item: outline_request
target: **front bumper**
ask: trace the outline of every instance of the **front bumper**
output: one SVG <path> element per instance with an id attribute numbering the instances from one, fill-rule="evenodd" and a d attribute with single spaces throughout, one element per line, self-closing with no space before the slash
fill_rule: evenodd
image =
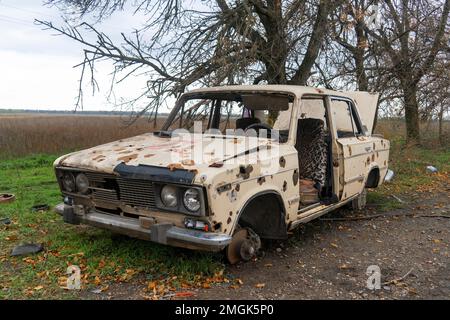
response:
<path id="1" fill-rule="evenodd" d="M 169 223 L 159 223 L 152 225 L 147 228 L 142 227 L 138 219 L 124 217 L 102 213 L 92 210 L 87 213 L 76 213 L 75 207 L 61 203 L 55 207 L 55 211 L 63 216 L 65 222 L 73 224 L 85 224 L 104 229 L 106 229 L 133 237 L 168 245 L 193 249 L 212 251 L 219 251 L 225 248 L 231 241 L 231 236 L 224 234 L 211 232 L 207 232 L 177 227 Z"/>

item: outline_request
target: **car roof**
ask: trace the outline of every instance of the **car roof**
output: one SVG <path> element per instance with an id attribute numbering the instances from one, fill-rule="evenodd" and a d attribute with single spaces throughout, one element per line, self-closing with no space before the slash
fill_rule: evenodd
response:
<path id="1" fill-rule="evenodd" d="M 295 95 L 296 97 L 300 97 L 305 94 L 323 94 L 339 96 L 345 97 L 349 97 L 345 92 L 313 87 L 293 85 L 231 85 L 229 86 L 221 86 L 202 88 L 192 90 L 186 93 L 188 95 L 198 93 L 207 93 L 233 91 L 255 91 L 278 92 L 289 93 Z"/>

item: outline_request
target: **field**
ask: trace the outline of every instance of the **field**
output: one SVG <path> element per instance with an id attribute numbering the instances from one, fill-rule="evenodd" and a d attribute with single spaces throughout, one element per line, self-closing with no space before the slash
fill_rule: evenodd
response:
<path id="1" fill-rule="evenodd" d="M 126 116 L 65 115 L 55 115 L 37 114 L 33 115 L 25 114 L 0 114 L 0 158 L 11 158 L 19 156 L 34 154 L 63 154 L 63 153 L 86 148 L 155 130 L 153 122 L 150 123 L 148 119 L 140 118 L 131 124 L 132 117 Z M 163 124 L 164 119 L 157 120 L 157 128 Z"/>
<path id="2" fill-rule="evenodd" d="M 60 217 L 51 211 L 32 212 L 31 207 L 38 204 L 47 204 L 53 206 L 62 200 L 52 171 L 52 162 L 62 153 L 154 130 L 153 125 L 142 119 L 127 128 L 119 117 L 73 116 L 0 116 L 0 192 L 12 192 L 18 197 L 14 202 L 0 205 L 0 299 L 19 299 L 84 298 L 89 291 L 108 293 L 116 285 L 131 283 L 136 279 L 147 283 L 139 293 L 141 298 L 156 299 L 183 296 L 183 292 L 196 288 L 206 289 L 218 283 L 228 283 L 238 288 L 242 281 L 228 274 L 221 254 L 204 253 L 168 247 L 116 235 L 109 232 L 83 226 L 72 226 L 63 223 Z M 450 168 L 450 151 L 448 147 L 430 143 L 422 147 L 404 148 L 404 139 L 399 131 L 400 125 L 381 122 L 379 127 L 392 141 L 392 150 L 390 166 L 396 173 L 395 182 L 369 193 L 369 202 L 382 212 L 400 208 L 404 205 L 391 196 L 407 197 L 425 193 L 442 192 L 442 186 L 448 186 L 448 176 Z M 82 277 L 82 291 L 64 290 L 67 267 L 74 264 L 80 266 Z M 22 257 L 10 257 L 11 249 L 19 243 L 44 243 L 45 250 L 39 254 Z M 432 175 L 426 172 L 426 165 L 435 165 L 440 173 Z M 11 224 L 1 223 L 6 218 L 11 219 Z"/>

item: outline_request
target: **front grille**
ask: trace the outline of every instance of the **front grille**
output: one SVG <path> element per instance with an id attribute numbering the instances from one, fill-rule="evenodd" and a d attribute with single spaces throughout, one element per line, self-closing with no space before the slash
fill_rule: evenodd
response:
<path id="1" fill-rule="evenodd" d="M 156 209 L 154 185 L 151 181 L 132 179 L 124 179 L 111 174 L 107 174 L 87 172 L 86 174 L 90 182 L 92 193 L 92 197 L 94 201 L 99 201 L 113 203 L 121 202 L 126 205 L 136 207 L 151 209 Z"/>
<path id="2" fill-rule="evenodd" d="M 120 192 L 120 200 L 129 205 L 138 207 L 151 208 L 156 208 L 154 187 L 152 182 L 144 180 L 125 179 L 121 178 L 117 178 L 117 180 Z"/>

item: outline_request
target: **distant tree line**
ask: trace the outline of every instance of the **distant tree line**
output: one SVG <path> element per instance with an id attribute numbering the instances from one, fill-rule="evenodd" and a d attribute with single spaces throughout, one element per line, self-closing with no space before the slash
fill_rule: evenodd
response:
<path id="1" fill-rule="evenodd" d="M 41 24 L 82 44 L 84 49 L 77 106 L 82 106 L 83 80 L 89 80 L 96 87 L 94 67 L 97 62 L 106 59 L 113 62 L 115 76 L 111 87 L 133 75 L 144 75 L 148 78 L 145 90 L 136 93 L 136 97 L 126 103 L 141 104 L 141 114 L 149 113 L 155 119 L 168 97 L 175 97 L 192 87 L 232 84 L 288 84 L 322 86 L 336 90 L 352 90 L 375 91 L 381 93 L 380 107 L 384 114 L 405 117 L 407 141 L 411 144 L 420 143 L 419 121 L 439 118 L 441 123 L 449 111 L 450 65 L 450 25 L 449 20 L 450 0 L 336 0 L 224 0 L 206 1 L 154 0 L 129 1 L 125 0 L 47 0 L 47 4 L 57 6 L 72 20 L 62 26 L 56 26 L 50 21 L 37 21 Z M 133 10 L 149 16 L 147 23 L 130 35 L 122 34 L 122 41 L 116 43 L 95 24 L 83 22 L 88 15 L 100 21 L 121 10 Z"/>

